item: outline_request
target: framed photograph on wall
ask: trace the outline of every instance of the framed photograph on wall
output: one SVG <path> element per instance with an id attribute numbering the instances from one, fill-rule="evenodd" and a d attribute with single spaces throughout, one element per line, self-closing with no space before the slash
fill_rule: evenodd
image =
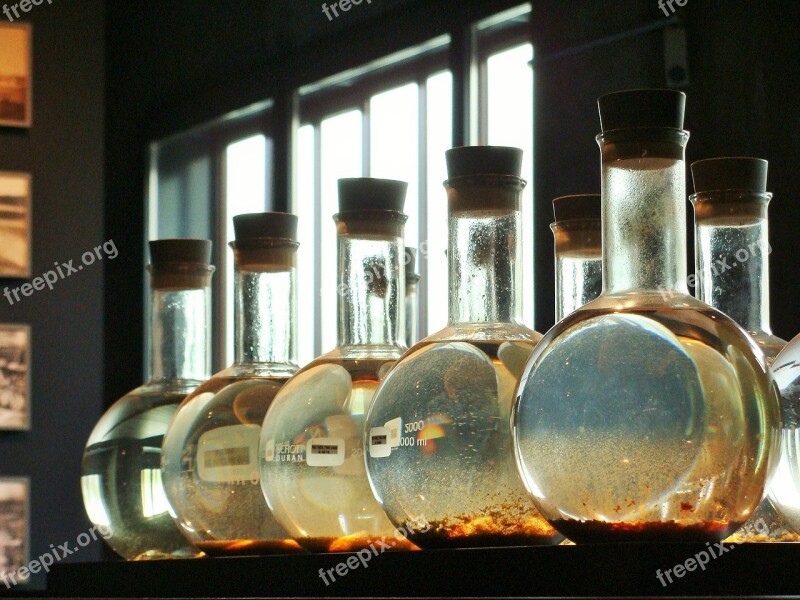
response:
<path id="1" fill-rule="evenodd" d="M 27 565 L 29 561 L 30 514 L 29 507 L 30 482 L 28 478 L 14 477 L 0 477 L 0 581 L 9 583 L 9 588 L 13 585 L 27 581 L 27 577 L 23 578 L 16 572 L 22 567 Z"/>
<path id="2" fill-rule="evenodd" d="M 0 22 L 0 127 L 30 127 L 32 123 L 32 28 L 30 24 L 24 23 L 8 23 Z"/>
<path id="3" fill-rule="evenodd" d="M 30 430 L 30 327 L 26 325 L 8 324 L 0 324 L 0 430 Z"/>
<path id="4" fill-rule="evenodd" d="M 31 274 L 31 175 L 28 173 L 0 171 L 0 278 L 29 278 Z"/>

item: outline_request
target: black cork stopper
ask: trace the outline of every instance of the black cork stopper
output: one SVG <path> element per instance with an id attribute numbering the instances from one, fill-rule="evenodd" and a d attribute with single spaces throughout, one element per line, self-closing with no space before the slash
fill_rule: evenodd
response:
<path id="1" fill-rule="evenodd" d="M 149 242 L 149 246 L 151 258 L 151 264 L 155 266 L 178 263 L 191 263 L 205 266 L 209 266 L 211 257 L 212 241 L 204 239 L 164 239 Z"/>
<path id="2" fill-rule="evenodd" d="M 454 179 L 459 177 L 479 175 L 494 175 L 520 177 L 523 152 L 520 148 L 497 146 L 465 146 L 450 149 L 446 151 L 446 158 L 448 174 L 448 179 Z"/>
<path id="3" fill-rule="evenodd" d="M 598 99 L 601 127 L 603 133 L 613 130 L 635 128 L 669 128 L 679 130 L 683 129 L 686 94 L 675 90 L 657 89 L 642 89 L 616 92 L 602 96 Z"/>
<path id="4" fill-rule="evenodd" d="M 556 222 L 577 219 L 601 219 L 601 198 L 600 194 L 581 194 L 558 197 L 553 200 L 553 208 Z"/>
<path id="5" fill-rule="evenodd" d="M 236 242 L 245 242 L 263 239 L 286 239 L 296 242 L 297 238 L 298 217 L 293 214 L 278 212 L 266 212 L 262 213 L 253 213 L 240 215 L 233 217 L 235 236 Z"/>
<path id="6" fill-rule="evenodd" d="M 723 157 L 699 160 L 691 164 L 695 193 L 728 190 L 742 190 L 765 194 L 767 187 L 768 161 L 763 159 L 746 157 Z"/>
<path id="7" fill-rule="evenodd" d="M 372 178 L 346 178 L 338 180 L 339 202 L 339 212 L 346 212 L 368 210 L 387 210 L 399 212 L 403 212 L 408 184 L 402 181 Z"/>

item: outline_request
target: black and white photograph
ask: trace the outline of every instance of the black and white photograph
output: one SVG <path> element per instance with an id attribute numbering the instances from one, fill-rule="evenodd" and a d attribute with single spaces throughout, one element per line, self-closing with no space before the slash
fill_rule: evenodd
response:
<path id="1" fill-rule="evenodd" d="M 0 171 L 0 278 L 26 278 L 31 276 L 31 177 L 30 173 Z"/>
<path id="2" fill-rule="evenodd" d="M 29 517 L 29 482 L 28 478 L 8 477 L 0 477 L 0 576 L 7 573 L 12 573 L 28 563 Z M 21 579 L 17 574 L 16 579 L 19 583 Z"/>
<path id="3" fill-rule="evenodd" d="M 0 127 L 31 127 L 31 122 L 31 26 L 27 24 L 0 23 Z"/>
<path id="4" fill-rule="evenodd" d="M 30 381 L 29 377 L 30 343 L 30 328 L 25 325 L 16 325 L 0 324 L 0 430 L 28 430 L 30 426 L 30 412 L 29 399 Z"/>

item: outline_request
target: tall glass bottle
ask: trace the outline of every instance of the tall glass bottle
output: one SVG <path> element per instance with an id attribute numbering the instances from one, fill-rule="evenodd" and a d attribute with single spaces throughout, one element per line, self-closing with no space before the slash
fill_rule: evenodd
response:
<path id="1" fill-rule="evenodd" d="M 599 295 L 602 289 L 601 222 L 600 194 L 586 194 L 559 197 L 553 200 L 555 222 L 550 225 L 554 235 L 555 270 L 556 280 L 556 323 Z"/>
<path id="2" fill-rule="evenodd" d="M 636 540 L 721 540 L 742 525 L 760 502 L 778 440 L 779 406 L 764 357 L 746 333 L 731 318 L 688 295 L 686 279 L 685 182 L 684 150 L 689 134 L 682 130 L 685 94 L 668 90 L 633 90 L 599 98 L 602 132 L 598 137 L 602 159 L 603 294 L 554 326 L 532 353 L 519 386 L 513 414 L 516 456 L 525 482 L 542 514 L 574 542 Z"/>
<path id="3" fill-rule="evenodd" d="M 695 211 L 695 226 L 697 297 L 732 318 L 748 332 L 765 354 L 770 365 L 787 342 L 772 334 L 769 317 L 769 253 L 767 209 L 772 196 L 766 189 L 768 161 L 754 158 L 714 158 L 694 162 L 691 166 L 696 194 L 689 196 Z M 765 496 L 742 529 L 735 533 L 730 541 L 789 541 L 796 537 Z"/>
<path id="4" fill-rule="evenodd" d="M 338 234 L 338 342 L 336 348 L 305 366 L 283 388 L 263 421 L 259 457 L 263 493 L 275 516 L 301 546 L 316 552 L 353 551 L 368 548 L 371 543 L 383 542 L 393 547 L 410 547 L 399 535 L 395 540 L 395 530 L 370 491 L 363 460 L 364 418 L 378 385 L 403 352 L 404 270 L 401 265 L 404 256 L 403 231 L 407 216 L 402 213 L 407 186 L 406 182 L 366 178 L 339 180 L 339 213 L 334 216 Z"/>
<path id="5" fill-rule="evenodd" d="M 419 337 L 418 294 L 418 285 L 420 277 L 416 272 L 416 262 L 417 250 L 414 248 L 406 247 L 405 252 L 405 280 L 406 284 L 405 305 L 405 345 L 410 346 L 416 343 Z"/>
<path id="6" fill-rule="evenodd" d="M 798 335 L 778 354 L 772 366 L 775 381 L 780 390 L 783 419 L 783 425 L 778 465 L 769 485 L 768 496 L 788 526 L 796 532 L 800 532 L 800 335 Z"/>
<path id="7" fill-rule="evenodd" d="M 295 371 L 296 249 L 297 216 L 283 213 L 258 213 L 234 217 L 235 240 L 232 244 L 235 262 L 235 363 L 209 379 L 181 404 L 164 439 L 162 465 L 165 489 L 177 515 L 177 522 L 194 545 L 209 555 L 229 555 L 300 551 L 284 529 L 273 518 L 261 494 L 257 459 L 259 427 L 276 394 Z"/>
<path id="8" fill-rule="evenodd" d="M 148 381 L 113 404 L 96 425 L 89 438 L 83 455 L 81 485 L 84 504 L 88 517 L 95 526 L 110 528 L 113 534 L 107 541 L 114 551 L 128 560 L 185 557 L 198 554 L 172 520 L 171 508 L 164 490 L 160 465 L 162 440 L 170 420 L 182 400 L 207 377 L 210 370 L 210 286 L 213 269 L 209 264 L 212 242 L 205 240 L 174 239 L 150 242 L 151 264 L 148 268 L 150 274 L 151 310 L 150 376 Z"/>
<path id="9" fill-rule="evenodd" d="M 560 536 L 536 511 L 521 482 L 513 460 L 509 415 L 515 385 L 524 363 L 540 335 L 521 324 L 521 195 L 525 182 L 519 177 L 522 151 L 503 147 L 462 147 L 446 152 L 449 178 L 446 183 L 449 206 L 449 326 L 424 339 L 410 349 L 381 386 L 367 416 L 367 466 L 373 491 L 394 523 L 408 531 L 413 542 L 422 548 L 519 545 L 560 542 Z M 416 528 L 419 522 L 426 523 L 425 532 Z"/>

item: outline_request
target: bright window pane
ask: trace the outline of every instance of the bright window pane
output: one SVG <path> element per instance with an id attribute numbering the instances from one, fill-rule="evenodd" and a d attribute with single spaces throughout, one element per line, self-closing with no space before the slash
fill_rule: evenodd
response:
<path id="1" fill-rule="evenodd" d="M 516 146 L 523 149 L 522 177 L 528 182 L 522 199 L 523 281 L 523 319 L 528 326 L 532 327 L 534 302 L 533 287 L 533 98 L 533 75 L 529 62 L 533 57 L 533 47 L 529 43 L 492 55 L 488 60 L 488 141 L 490 145 Z"/>
<path id="2" fill-rule="evenodd" d="M 297 200 L 293 211 L 299 215 L 298 232 L 299 245 L 298 254 L 298 319 L 297 328 L 298 338 L 297 343 L 299 364 L 304 365 L 311 361 L 317 353 L 315 346 L 316 332 L 316 302 L 315 275 L 317 244 L 315 232 L 316 213 L 315 200 L 315 165 L 314 146 L 315 134 L 313 125 L 305 125 L 298 130 L 298 143 Z"/>
<path id="3" fill-rule="evenodd" d="M 331 350 L 337 343 L 337 247 L 336 232 L 332 217 L 338 210 L 338 178 L 362 177 L 362 112 L 356 109 L 323 120 L 320 127 L 321 143 L 321 230 L 319 238 L 320 248 L 318 262 L 321 278 L 320 300 L 321 312 L 321 347 L 324 352 Z"/>
<path id="4" fill-rule="evenodd" d="M 234 240 L 233 217 L 237 215 L 265 211 L 267 206 L 267 162 L 268 142 L 264 135 L 259 134 L 228 145 L 226 151 L 226 197 L 227 229 L 226 244 Z M 234 269 L 232 253 L 226 248 L 225 278 L 226 300 L 226 364 L 230 364 L 233 360 L 234 303 L 233 294 L 234 279 L 233 274 Z"/>
<path id="5" fill-rule="evenodd" d="M 415 82 L 373 96 L 370 101 L 370 138 L 371 152 L 370 163 L 371 177 L 400 180 L 408 183 L 408 189 L 405 205 L 405 213 L 409 216 L 405 229 L 405 242 L 407 246 L 417 247 L 419 239 L 419 126 L 418 101 L 419 89 Z"/>
<path id="6" fill-rule="evenodd" d="M 427 334 L 432 333 L 446 327 L 448 316 L 448 272 L 445 252 L 448 240 L 447 203 L 443 183 L 447 177 L 445 151 L 452 146 L 452 77 L 449 70 L 432 76 L 427 81 L 427 115 L 428 121 L 427 136 L 427 232 L 418 252 L 421 260 L 427 259 L 427 271 L 424 284 L 427 290 Z"/>

